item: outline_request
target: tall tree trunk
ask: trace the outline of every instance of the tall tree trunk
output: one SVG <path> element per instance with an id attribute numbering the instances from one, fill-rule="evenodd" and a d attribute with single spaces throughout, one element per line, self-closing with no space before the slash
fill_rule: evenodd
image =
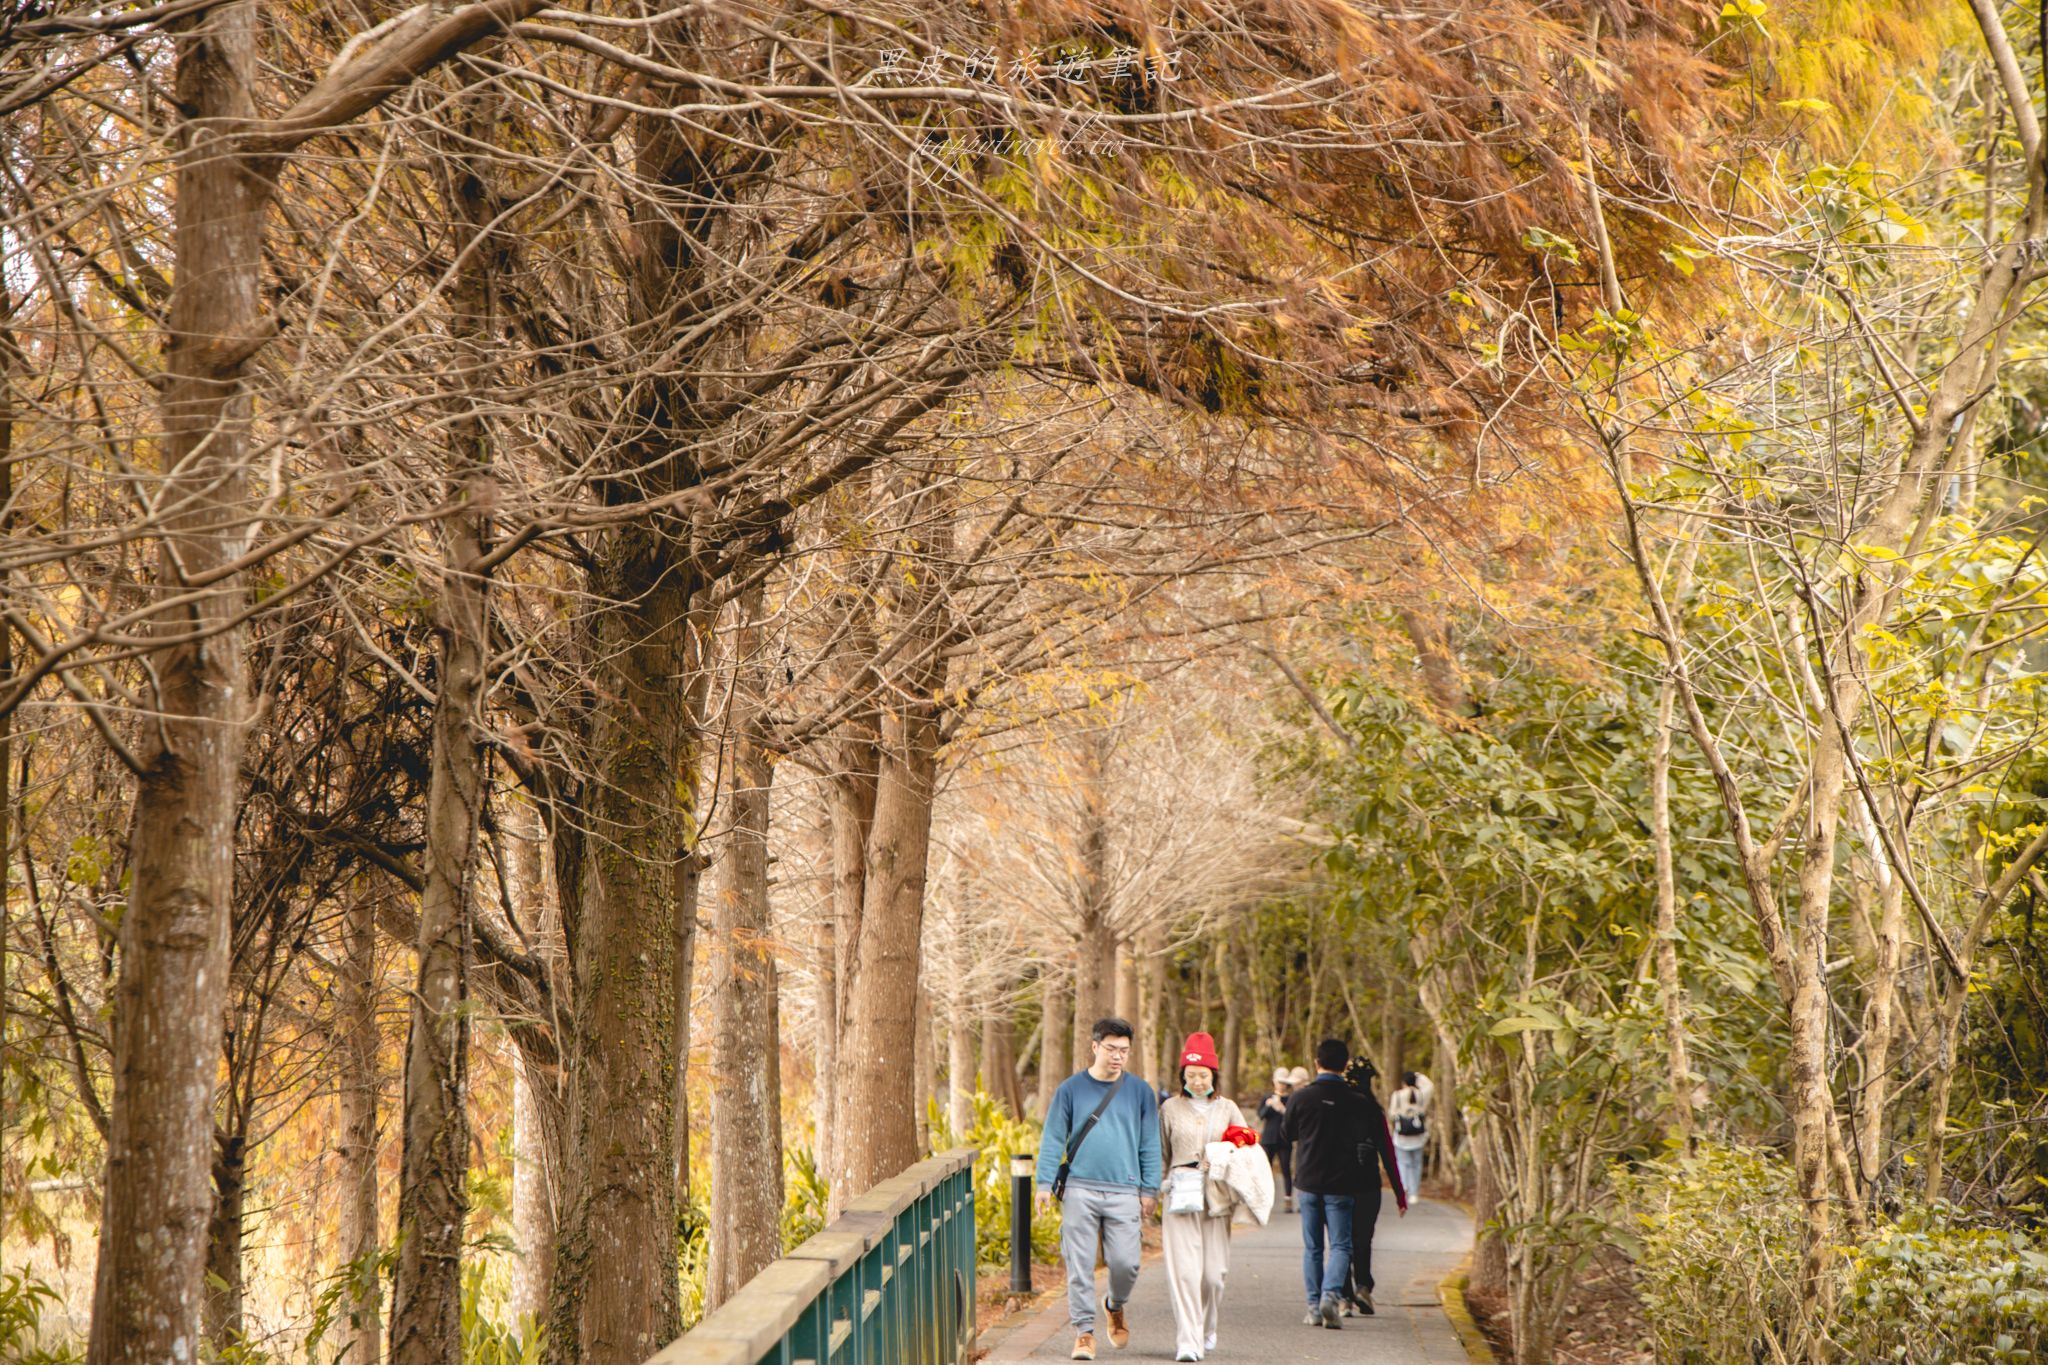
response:
<path id="1" fill-rule="evenodd" d="M 1499 1217 L 1502 1196 L 1500 1180 L 1489 1144 L 1476 1140 L 1471 1145 L 1475 1160 L 1474 1181 L 1474 1220 L 1478 1231 L 1470 1284 L 1485 1294 L 1497 1296 L 1505 1291 L 1508 1281 L 1507 1238 L 1494 1221 Z"/>
<path id="2" fill-rule="evenodd" d="M 595 778 L 586 789 L 587 838 L 568 837 L 557 826 L 557 877 L 574 984 L 562 1211 L 549 1339 L 558 1365 L 636 1365 L 679 1335 L 679 1289 L 675 1251 L 676 999 L 682 938 L 677 863 L 691 855 L 697 759 L 695 713 L 675 684 L 691 665 L 686 630 L 691 593 L 687 572 L 669 559 L 666 537 L 647 527 L 621 530 L 600 554 L 588 640 L 583 656 L 600 674 L 605 702 L 587 715 L 586 755 Z"/>
<path id="3" fill-rule="evenodd" d="M 990 1095 L 1004 1106 L 1012 1117 L 1020 1116 L 1022 1111 L 1021 1091 L 1017 1075 L 1012 1022 L 1006 987 L 1003 999 L 987 1006 L 982 1019 L 982 1068 L 984 1084 Z"/>
<path id="4" fill-rule="evenodd" d="M 1084 913 L 1077 942 L 1073 1028 L 1075 1069 L 1083 1069 L 1092 1063 L 1092 1028 L 1097 1021 L 1113 1013 L 1113 984 L 1114 939 L 1098 907 L 1095 913 Z"/>
<path id="5" fill-rule="evenodd" d="M 1922 1153 L 1922 1194 L 1929 1202 L 1946 1198 L 1945 1143 L 1956 1063 L 1955 1034 L 1938 1019 L 1935 1025 L 1935 1048 L 1934 1071 L 1928 1106 L 1927 1131 Z"/>
<path id="6" fill-rule="evenodd" d="M 1042 1121 L 1049 1109 L 1053 1093 L 1071 1072 L 1071 1060 L 1072 974 L 1064 960 L 1056 958 L 1041 970 L 1040 981 L 1043 1028 L 1034 1116 Z"/>
<path id="7" fill-rule="evenodd" d="M 837 960 L 836 867 L 834 863 L 834 831 L 830 813 L 832 799 L 828 785 L 826 800 L 826 818 L 815 826 L 816 854 L 827 875 L 825 893 L 812 926 L 811 963 L 813 977 L 811 1050 L 814 1082 L 812 1089 L 812 1154 L 817 1171 L 829 1182 L 836 1166 L 833 1126 L 833 1091 L 837 1084 L 839 1031 Z"/>
<path id="8" fill-rule="evenodd" d="M 546 1322 L 554 1273 L 554 1257 L 561 1197 L 563 1105 L 562 1072 L 559 1063 L 524 1041 L 529 1034 L 513 1032 L 513 1164 L 512 1227 L 518 1258 L 513 1269 L 511 1305 L 514 1316 L 529 1316 L 536 1323 Z M 510 896 L 553 980 L 562 980 L 560 918 L 547 891 L 543 830 L 531 805 L 517 798 L 502 803 L 500 826 L 509 832 Z"/>
<path id="9" fill-rule="evenodd" d="M 1223 1000 L 1224 1018 L 1222 1023 L 1221 1054 L 1221 1073 L 1217 1081 L 1219 1094 L 1229 1096 L 1237 1095 L 1240 1074 L 1239 1057 L 1242 1035 L 1242 993 L 1233 988 L 1229 959 L 1229 935 L 1217 935 L 1214 955 L 1215 977 Z"/>
<path id="10" fill-rule="evenodd" d="M 9 1006 L 13 846 L 15 802 L 13 779 L 13 713 L 11 709 L 0 715 L 0 1109 L 11 1113 L 5 1076 L 13 1074 L 9 1056 Z M 15 423 L 14 372 L 19 351 L 11 333 L 0 324 L 0 539 L 8 539 L 14 523 L 13 442 Z M 12 626 L 0 620 L 0 696 L 11 690 L 15 676 Z M 0 317 L 12 317 L 15 304 L 6 288 L 0 285 Z M 11 570 L 0 569 L 0 600 L 6 600 L 11 590 Z"/>
<path id="11" fill-rule="evenodd" d="M 375 904 L 364 888 L 358 884 L 344 913 L 343 971 L 339 979 L 337 1027 L 341 1030 L 337 1151 L 341 1164 L 340 1257 L 348 1266 L 364 1268 L 380 1247 L 379 1210 L 378 1118 L 380 1033 L 378 1029 Z M 342 1305 L 347 1326 L 338 1343 L 346 1365 L 377 1365 L 382 1349 L 381 1276 L 365 1275 L 353 1279 L 359 1293 L 351 1293 Z"/>
<path id="12" fill-rule="evenodd" d="M 833 1113 L 833 1095 L 838 1086 L 838 1026 L 835 916 L 829 900 L 814 927 L 813 960 L 815 987 L 813 1002 L 813 1042 L 814 1076 L 813 1097 L 814 1155 L 819 1170 L 830 1176 L 836 1165 Z"/>
<path id="13" fill-rule="evenodd" d="M 689 1097 L 690 1058 L 693 1044 L 693 998 L 699 910 L 705 861 L 702 850 L 695 846 L 695 830 L 688 831 L 692 847 L 675 864 L 676 901 L 675 942 L 674 1039 L 671 1050 L 674 1061 L 674 1120 L 671 1168 L 677 1208 L 686 1207 L 690 1203 L 692 1182 L 692 1113 Z"/>
<path id="14" fill-rule="evenodd" d="M 244 1295 L 243 1253 L 247 1184 L 245 1135 L 240 1131 L 216 1130 L 213 1180 L 215 1199 L 209 1228 L 205 1320 L 206 1339 L 216 1353 L 228 1351 L 238 1343 L 244 1329 L 243 1305 Z"/>
<path id="15" fill-rule="evenodd" d="M 1814 747 L 1804 850 L 1798 878 L 1799 918 L 1795 935 L 1788 1057 L 1795 1171 L 1804 1210 L 1800 1283 L 1802 1318 L 1811 1345 L 1807 1356 L 1816 1363 L 1821 1359 L 1821 1326 L 1832 1305 L 1834 1242 L 1828 1133 L 1835 1114 L 1827 1057 L 1827 1026 L 1831 1004 L 1823 971 L 1830 938 L 1830 919 L 1840 804 L 1847 775 L 1839 728 L 1824 716 Z M 1839 697 L 1829 697 L 1827 707 L 1838 706 Z"/>
<path id="16" fill-rule="evenodd" d="M 936 1102 L 939 1048 L 936 1036 L 938 1020 L 931 1004 L 931 993 L 926 982 L 921 979 L 914 1006 L 913 1072 L 915 1081 L 913 1096 L 914 1126 L 917 1150 L 920 1154 L 929 1153 L 934 1145 L 930 1125 Z"/>
<path id="17" fill-rule="evenodd" d="M 1171 1071 L 1167 1063 L 1181 1039 L 1170 1031 L 1164 996 L 1166 971 L 1165 926 L 1154 924 L 1140 939 L 1139 960 L 1139 1017 L 1133 1021 L 1139 1032 L 1143 1054 L 1147 1059 L 1146 1074 L 1156 1085 L 1167 1084 Z"/>
<path id="18" fill-rule="evenodd" d="M 1222 1065 L 1221 1075 L 1218 1083 L 1222 1094 L 1235 1097 L 1241 1092 L 1243 1074 L 1242 1063 L 1243 1013 L 1237 999 L 1227 1000 L 1222 1044 L 1223 1052 L 1219 1059 Z"/>
<path id="19" fill-rule="evenodd" d="M 770 939 L 768 841 L 773 764 L 756 728 L 767 681 L 760 627 L 761 591 L 756 586 L 738 604 L 744 622 L 735 638 L 735 668 L 739 676 L 728 711 L 735 751 L 727 837 L 711 955 L 713 1022 L 711 1066 L 711 1201 L 710 1256 L 705 1289 L 707 1310 L 715 1309 L 778 1256 L 783 1193 L 778 1020 L 778 970 Z"/>
<path id="20" fill-rule="evenodd" d="M 1019 1099 L 1018 1117 L 1028 1117 L 1030 1105 L 1035 1098 L 1035 1076 L 1043 1040 L 1043 1019 L 1026 1036 L 1021 1046 L 1016 1050 L 1012 1065 L 1013 1082 Z"/>
<path id="21" fill-rule="evenodd" d="M 1904 889 L 1902 879 L 1893 874 L 1881 880 L 1878 890 L 1879 913 L 1873 941 L 1869 991 L 1863 1015 L 1861 1054 L 1863 1083 L 1855 1138 L 1860 1174 L 1867 1190 L 1873 1190 L 1885 1163 L 1886 1116 L 1891 1099 L 1891 1051 L 1898 1026 L 1896 1012 L 1899 979 L 1903 958 L 1904 920 Z"/>
<path id="22" fill-rule="evenodd" d="M 514 1053 L 512 1230 L 518 1258 L 513 1269 L 512 1311 L 515 1317 L 530 1316 L 536 1322 L 545 1322 L 552 1280 L 558 1209 L 560 1156 L 560 1098 L 553 1092 L 555 1077 L 521 1051 Z"/>
<path id="23" fill-rule="evenodd" d="M 1078 777 L 1081 805 L 1080 851 L 1081 858 L 1074 995 L 1074 1068 L 1084 1069 L 1092 1063 L 1091 1038 L 1094 1023 L 1111 1011 L 1116 944 L 1109 925 L 1108 832 L 1104 777 L 1106 741 L 1093 732 L 1082 740 Z"/>
<path id="24" fill-rule="evenodd" d="M 1114 960 L 1115 964 L 1114 999 L 1110 1011 L 1127 1021 L 1134 1021 L 1139 1013 L 1139 976 L 1137 968 L 1135 944 L 1129 938 L 1117 937 L 1114 943 Z"/>
<path id="25" fill-rule="evenodd" d="M 956 1005 L 947 1033 L 947 1075 L 948 1091 L 947 1122 L 956 1141 L 973 1124 L 973 1098 L 976 1088 L 974 1036 L 963 1005 Z"/>
<path id="26" fill-rule="evenodd" d="M 1676 682 L 1667 672 L 1660 684 L 1650 766 L 1651 824 L 1656 880 L 1656 971 L 1665 1029 L 1666 1053 L 1666 1084 L 1670 1094 L 1668 1134 L 1680 1151 L 1691 1151 L 1694 1139 L 1695 1121 L 1685 999 L 1678 954 L 1677 896 L 1670 800 L 1672 729 L 1676 700 Z"/>
<path id="27" fill-rule="evenodd" d="M 850 1198 L 903 1170 L 917 1159 L 914 1074 L 915 1012 L 902 1004 L 915 999 L 919 984 L 919 952 L 939 733 L 930 688 L 920 688 L 891 711 L 884 723 L 881 770 L 869 847 L 867 893 L 863 904 L 856 986 L 848 1029 L 846 1159 Z"/>
<path id="28" fill-rule="evenodd" d="M 903 671 L 883 711 L 874 813 L 866 850 L 866 874 L 847 1027 L 845 1165 L 850 1198 L 916 1161 L 915 1011 L 902 1008 L 918 996 L 925 891 L 940 738 L 937 699 L 946 675 L 945 643 L 950 625 L 936 575 L 950 547 L 950 532 L 941 531 L 939 545 L 910 547 L 928 553 L 907 563 L 894 591 L 894 617 L 909 639 L 901 654 Z M 932 499 L 915 500 L 929 510 Z"/>
<path id="29" fill-rule="evenodd" d="M 474 398 L 451 422 L 446 493 L 454 509 L 439 522 L 444 570 L 435 628 L 439 641 L 439 687 L 433 713 L 424 877 L 417 941 L 417 985 L 412 994 L 403 1097 L 402 1151 L 398 1208 L 399 1259 L 394 1280 L 390 1355 L 393 1365 L 460 1365 L 462 1354 L 461 1275 L 466 1222 L 470 1134 L 467 1108 L 470 1036 L 468 964 L 472 955 L 475 862 L 485 794 L 482 713 L 489 635 L 487 582 L 477 567 L 487 551 L 495 489 L 491 436 Z M 495 341 L 493 263 L 480 239 L 492 215 L 481 174 L 465 165 L 450 174 L 469 232 L 451 300 L 450 328 L 461 373 L 481 375 Z"/>
<path id="30" fill-rule="evenodd" d="M 1461 1194 L 1470 1193 L 1469 1173 L 1457 1159 L 1461 1134 L 1464 1126 L 1459 1097 L 1462 1081 L 1452 1041 L 1440 1031 L 1435 1031 L 1431 1070 L 1437 1093 L 1431 1107 L 1435 1115 L 1429 1126 L 1429 1145 L 1432 1156 L 1428 1166 L 1439 1178 L 1452 1182 Z"/>
<path id="31" fill-rule="evenodd" d="M 858 967 L 857 954 L 867 879 L 867 845 L 874 820 L 879 761 L 879 734 L 865 713 L 850 721 L 839 744 L 839 768 L 830 786 L 833 859 L 832 904 L 836 957 L 835 1041 L 841 1073 L 848 1055 L 852 997 Z M 850 1120 L 846 1107 L 849 1088 L 843 1075 L 836 1071 L 830 1082 L 832 1162 L 829 1166 L 829 1212 L 834 1218 L 847 1199 L 853 1181 L 844 1138 Z M 870 655 L 874 647 L 869 633 L 861 629 L 859 640 L 848 648 L 864 648 Z"/>
<path id="32" fill-rule="evenodd" d="M 1286 1062 L 1279 993 L 1282 986 L 1268 980 L 1255 932 L 1248 924 L 1242 936 L 1241 959 L 1245 972 L 1243 981 L 1252 1011 L 1259 1053 L 1262 1061 L 1277 1067 Z"/>
<path id="33" fill-rule="evenodd" d="M 1668 667 L 1660 681 L 1650 766 L 1651 827 L 1656 879 L 1656 940 L 1655 965 L 1665 1029 L 1667 1085 L 1671 1096 L 1668 1135 L 1682 1152 L 1692 1149 L 1695 1129 L 1694 1081 L 1690 1062 L 1686 996 L 1678 956 L 1678 901 L 1670 797 L 1671 758 L 1678 683 Z M 1677 551 L 1671 591 L 1674 599 L 1682 601 L 1688 593 L 1702 540 L 1694 534 Z"/>
<path id="34" fill-rule="evenodd" d="M 140 774 L 132 824 L 129 899 L 120 921 L 110 1120 L 88 1361 L 93 1365 L 153 1365 L 194 1358 L 200 1337 L 207 1235 L 211 1213 L 212 1113 L 223 1030 L 239 772 L 249 703 L 245 636 L 232 622 L 242 606 L 241 576 L 231 574 L 154 623 L 159 633 L 184 639 L 151 655 L 153 718 L 139 728 Z M 180 110 L 175 195 L 175 265 L 161 393 L 161 469 L 149 501 L 166 510 L 155 588 L 167 597 L 239 558 L 252 532 L 245 500 L 251 406 L 241 375 L 266 326 L 260 300 L 265 184 L 239 156 L 224 152 L 217 129 L 254 116 L 260 13 L 249 0 L 232 0 L 194 16 L 176 38 L 175 107 Z"/>

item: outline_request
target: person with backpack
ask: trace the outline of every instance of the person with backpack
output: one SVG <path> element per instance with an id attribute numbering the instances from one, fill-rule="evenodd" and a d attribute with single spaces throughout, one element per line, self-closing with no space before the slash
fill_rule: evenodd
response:
<path id="1" fill-rule="evenodd" d="M 1398 1167 L 1397 1152 L 1388 1118 L 1371 1089 L 1378 1070 L 1368 1058 L 1353 1058 L 1346 1070 L 1346 1082 L 1368 1102 L 1362 1119 L 1367 1137 L 1358 1150 L 1359 1180 L 1353 1214 L 1353 1247 L 1343 1315 L 1374 1316 L 1372 1261 L 1372 1248 L 1382 1201 L 1380 1170 L 1384 1167 L 1403 1216 L 1413 1198 Z"/>
<path id="2" fill-rule="evenodd" d="M 1373 1129 L 1385 1127 L 1378 1103 L 1348 1084 L 1343 1073 L 1351 1055 L 1346 1041 L 1327 1037 L 1316 1048 L 1317 1077 L 1290 1097 L 1283 1126 L 1283 1135 L 1295 1145 L 1295 1186 L 1304 1242 L 1303 1273 L 1309 1308 L 1304 1324 L 1340 1330 L 1342 1306 L 1350 1289 L 1355 1214 L 1370 1173 L 1370 1214 L 1377 1218 L 1379 1186 L 1377 1169 L 1364 1164 L 1380 1145 Z M 1406 1200 L 1395 1173 L 1396 1196 L 1405 1214 Z"/>
<path id="3" fill-rule="evenodd" d="M 1392 1127 L 1392 1139 L 1403 1185 L 1407 1191 L 1410 1205 L 1418 1201 L 1428 1135 L 1428 1114 L 1433 1095 L 1433 1084 L 1425 1074 L 1407 1070 L 1402 1077 L 1403 1085 L 1389 1097 L 1387 1111 Z"/>
<path id="4" fill-rule="evenodd" d="M 1130 1341 L 1126 1310 L 1140 1268 L 1142 1219 L 1152 1216 L 1161 1184 L 1160 1111 L 1152 1086 L 1127 1071 L 1133 1040 L 1132 1026 L 1122 1018 L 1105 1017 L 1091 1027 L 1091 1065 L 1061 1083 L 1048 1106 L 1037 1157 L 1036 1202 L 1041 1211 L 1058 1200 L 1062 1213 L 1061 1254 L 1067 1270 L 1069 1318 L 1076 1335 L 1070 1359 L 1096 1359 L 1095 1261 L 1098 1241 L 1109 1270 L 1109 1292 L 1102 1303 L 1110 1345 L 1121 1349 Z"/>

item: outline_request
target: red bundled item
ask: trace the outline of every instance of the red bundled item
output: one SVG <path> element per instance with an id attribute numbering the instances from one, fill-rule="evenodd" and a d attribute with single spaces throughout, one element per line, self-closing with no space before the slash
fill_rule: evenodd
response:
<path id="1" fill-rule="evenodd" d="M 1259 1137 L 1253 1130 L 1241 1125 L 1231 1125 L 1223 1131 L 1222 1140 L 1241 1148 L 1258 1145 Z"/>

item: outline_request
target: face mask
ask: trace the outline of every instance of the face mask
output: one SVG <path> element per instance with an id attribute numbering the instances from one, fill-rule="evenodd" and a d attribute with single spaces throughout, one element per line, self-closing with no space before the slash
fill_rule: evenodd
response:
<path id="1" fill-rule="evenodd" d="M 1214 1089 L 1213 1083 L 1197 1089 L 1191 1085 L 1189 1088 L 1191 1094 L 1198 1098 L 1207 1098 L 1213 1093 Z"/>

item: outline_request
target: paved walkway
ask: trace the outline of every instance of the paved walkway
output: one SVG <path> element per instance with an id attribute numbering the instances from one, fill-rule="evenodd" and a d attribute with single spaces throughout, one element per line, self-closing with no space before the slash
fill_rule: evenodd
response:
<path id="1" fill-rule="evenodd" d="M 1362 1362 L 1366 1365 L 1467 1365 L 1466 1353 L 1441 1308 L 1436 1288 L 1472 1248 L 1472 1224 L 1455 1205 L 1425 1200 L 1400 1219 L 1390 1197 L 1384 1200 L 1374 1248 L 1376 1317 L 1344 1319 L 1341 1332 L 1305 1326 L 1299 1218 L 1276 1209 L 1267 1227 L 1241 1222 L 1233 1232 L 1231 1264 L 1217 1349 L 1206 1358 L 1214 1362 Z M 1098 1362 L 1174 1359 L 1174 1339 L 1162 1265 L 1154 1258 L 1145 1262 L 1130 1308 L 1131 1343 L 1123 1352 L 1110 1348 L 1098 1320 Z M 989 1361 L 1066 1360 L 1072 1344 L 1063 1292 L 1057 1302 L 994 1341 Z"/>

